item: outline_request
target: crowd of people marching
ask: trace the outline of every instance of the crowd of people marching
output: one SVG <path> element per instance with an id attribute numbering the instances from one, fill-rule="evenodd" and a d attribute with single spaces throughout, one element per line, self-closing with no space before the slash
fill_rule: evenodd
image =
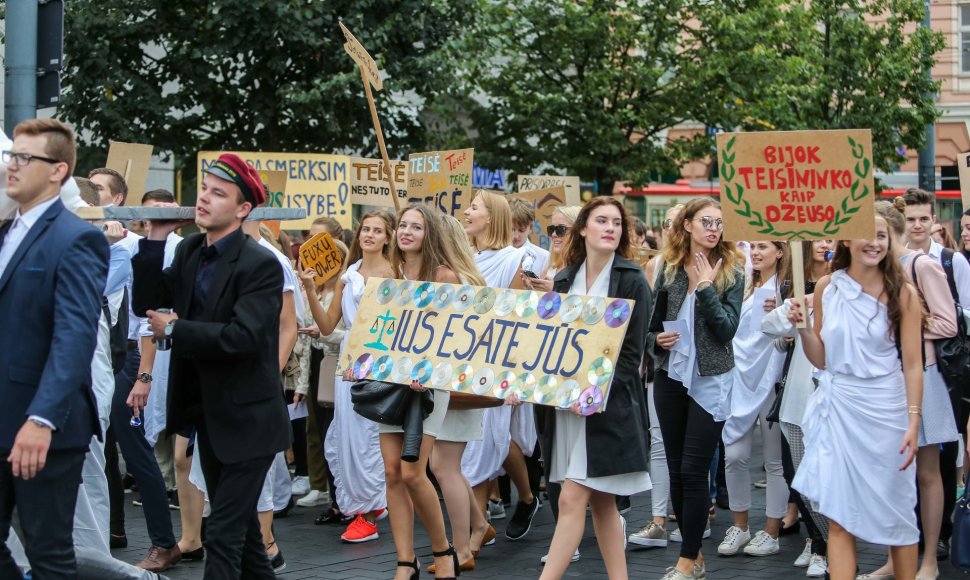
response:
<path id="1" fill-rule="evenodd" d="M 246 216 L 267 199 L 258 173 L 237 155 L 224 154 L 203 173 L 194 222 L 204 233 L 178 236 L 182 221 L 85 223 L 71 212 L 83 206 L 178 206 L 170 191 L 130 192 L 122 175 L 105 167 L 73 178 L 76 156 L 72 129 L 52 119 L 19 124 L 2 154 L 11 206 L 0 222 L 0 320 L 17 331 L 0 338 L 0 445 L 7 459 L 0 470 L 0 578 L 153 578 L 182 561 L 205 560 L 205 578 L 270 578 L 284 569 L 286 537 L 275 536 L 273 522 L 297 506 L 322 510 L 315 520 L 348 543 L 379 541 L 378 520 L 388 519 L 397 562 L 394 579 L 453 578 L 483 565 L 477 558 L 502 535 L 511 542 L 527 536 L 544 499 L 557 524 L 542 563 L 541 579 L 561 578 L 578 559 L 588 513 L 608 577 L 627 579 L 626 550 L 680 546 L 663 580 L 707 578 L 705 555 L 771 557 L 780 553 L 779 537 L 806 532 L 804 549 L 792 564 L 810 577 L 935 580 L 949 543 L 970 407 L 954 341 L 965 341 L 970 297 L 970 211 L 962 218 L 959 248 L 936 218 L 934 195 L 914 189 L 892 202 L 876 202 L 875 239 L 799 241 L 805 268 L 795 277 L 790 243 L 725 241 L 720 205 L 703 197 L 669 209 L 660 229 L 648 228 L 613 197 L 554 209 L 548 229 L 549 251 L 528 241 L 537 219 L 531 204 L 512 196 L 477 190 L 461 216 L 448 216 L 426 205 L 363 212 L 351 233 L 332 218 L 318 218 L 308 232 L 275 232 Z M 434 390 L 416 381 L 401 387 L 429 412 L 419 426 L 376 423 L 355 412 L 350 390 L 357 378 L 343 353 L 367 283 L 372 276 L 635 300 L 616 363 L 606 412 L 587 416 L 580 411 Z M 300 241 L 329 231 L 344 259 L 342 273 L 322 284 L 297 260 Z M 109 550 L 126 546 L 125 493 L 136 487 L 152 547 L 134 567 L 111 557 Z M 764 458 L 765 526 L 751 530 L 753 456 Z M 856 540 L 887 546 L 887 563 L 874 571 L 857 569 Z M 628 530 L 629 497 L 649 491 L 651 519 Z M 731 510 L 732 526 L 704 550 L 718 505 Z M 432 560 L 415 552 L 414 528 L 419 522 L 431 540 Z M 182 537 L 175 537 L 171 507 L 177 507 Z M 657 250 L 648 263 L 637 258 L 645 247 Z M 291 421 L 286 404 L 308 415 Z M 506 475 L 515 495 L 499 484 Z"/>

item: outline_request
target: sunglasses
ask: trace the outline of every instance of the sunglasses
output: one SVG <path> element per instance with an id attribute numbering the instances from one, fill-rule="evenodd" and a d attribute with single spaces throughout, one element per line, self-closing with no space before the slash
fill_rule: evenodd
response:
<path id="1" fill-rule="evenodd" d="M 667 230 L 671 228 L 672 226 L 673 220 L 671 219 L 666 219 L 661 222 L 661 226 L 663 230 Z"/>
<path id="2" fill-rule="evenodd" d="M 569 226 L 565 225 L 549 225 L 546 229 L 548 237 L 549 236 L 557 235 L 559 237 L 564 237 L 569 229 Z"/>
<path id="3" fill-rule="evenodd" d="M 702 216 L 704 217 L 697 218 L 691 221 L 699 221 L 704 229 L 708 230 L 723 231 L 723 220 L 719 218 L 712 218 L 708 216 Z"/>

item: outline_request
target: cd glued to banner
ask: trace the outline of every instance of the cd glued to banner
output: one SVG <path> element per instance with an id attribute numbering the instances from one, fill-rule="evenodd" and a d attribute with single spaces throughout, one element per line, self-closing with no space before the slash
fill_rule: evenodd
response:
<path id="1" fill-rule="evenodd" d="M 364 379 L 368 377 L 372 368 L 374 361 L 374 359 L 372 355 L 365 353 L 356 360 L 353 365 L 353 375 L 358 379 Z"/>
<path id="2" fill-rule="evenodd" d="M 561 321 L 568 324 L 573 322 L 578 319 L 582 312 L 584 305 L 584 301 L 582 295 L 568 295 L 563 301 L 560 311 L 560 317 Z"/>
<path id="3" fill-rule="evenodd" d="M 419 308 L 424 308 L 430 304 L 435 295 L 433 283 L 425 282 L 415 288 L 413 295 L 414 305 Z"/>
<path id="4" fill-rule="evenodd" d="M 494 289 L 490 288 L 481 288 L 478 292 L 475 298 L 474 309 L 477 314 L 487 314 L 492 308 L 496 299 L 496 294 Z"/>
<path id="5" fill-rule="evenodd" d="M 559 312 L 561 305 L 561 298 L 559 294 L 555 292 L 548 292 L 541 297 L 537 310 L 538 314 L 541 319 L 549 319 Z"/>
<path id="6" fill-rule="evenodd" d="M 580 406 L 580 411 L 582 415 L 587 416 L 591 415 L 599 411 L 602 406 L 604 398 L 602 390 L 596 386 L 590 386 L 581 393 L 579 402 Z"/>
<path id="7" fill-rule="evenodd" d="M 509 371 L 503 371 L 496 379 L 494 384 L 493 393 L 495 397 L 505 399 L 513 390 L 513 384 L 516 380 L 515 374 Z"/>
<path id="8" fill-rule="evenodd" d="M 412 281 L 406 280 L 400 283 L 397 290 L 395 303 L 399 306 L 407 306 L 411 301 L 414 284 Z"/>
<path id="9" fill-rule="evenodd" d="M 462 364 L 456 368 L 452 376 L 452 386 L 453 390 L 461 392 L 467 392 L 472 387 L 472 378 L 473 368 L 467 364 Z"/>
<path id="10" fill-rule="evenodd" d="M 389 279 L 385 279 L 378 287 L 376 298 L 379 305 L 387 305 L 393 298 L 395 294 L 397 285 L 395 280 Z"/>
<path id="11" fill-rule="evenodd" d="M 442 362 L 435 366 L 434 371 L 432 374 L 431 383 L 434 388 L 439 389 L 445 388 L 451 380 L 452 376 L 452 367 L 450 363 L 446 362 Z"/>
<path id="12" fill-rule="evenodd" d="M 434 299 L 434 307 L 437 309 L 442 309 L 450 305 L 455 295 L 455 287 L 450 284 L 444 284 L 439 286 Z"/>
<path id="13" fill-rule="evenodd" d="M 590 366 L 587 375 L 588 382 L 593 385 L 601 387 L 607 385 L 612 375 L 613 367 L 612 362 L 608 359 L 604 357 L 598 357 Z"/>
<path id="14" fill-rule="evenodd" d="M 487 393 L 494 383 L 494 372 L 491 368 L 485 367 L 476 372 L 472 380 L 473 381 L 472 388 L 474 393 L 480 395 Z"/>
<path id="15" fill-rule="evenodd" d="M 506 289 L 501 291 L 496 300 L 494 307 L 494 311 L 497 316 L 506 316 L 513 311 L 516 305 L 517 295 L 514 290 Z"/>
<path id="16" fill-rule="evenodd" d="M 520 399 L 524 401 L 532 398 L 537 382 L 534 376 L 529 373 L 523 373 L 518 376 L 513 388 Z"/>
<path id="17" fill-rule="evenodd" d="M 558 382 L 556 378 L 552 376 L 546 375 L 539 380 L 535 392 L 533 399 L 537 402 L 543 404 L 549 404 L 554 400 L 557 392 Z"/>
<path id="18" fill-rule="evenodd" d="M 607 325 L 612 328 L 617 328 L 623 325 L 628 319 L 630 315 L 630 307 L 628 302 L 622 299 L 616 299 L 609 304 L 606 308 L 604 318 Z"/>
<path id="19" fill-rule="evenodd" d="M 392 372 L 393 382 L 400 384 L 409 384 L 411 379 L 411 374 L 413 363 L 409 357 L 398 358 Z"/>
<path id="20" fill-rule="evenodd" d="M 433 370 L 431 361 L 426 360 L 422 360 L 413 367 L 411 375 L 411 379 L 423 385 L 427 385 L 430 381 Z"/>
<path id="21" fill-rule="evenodd" d="M 525 318 L 530 317 L 535 313 L 538 306 L 539 300 L 538 296 L 532 291 L 526 291 L 518 295 L 517 304 L 516 302 L 515 311 L 519 317 Z"/>
<path id="22" fill-rule="evenodd" d="M 390 375 L 393 368 L 393 359 L 388 355 L 384 355 L 376 360 L 373 370 L 375 380 L 382 381 L 387 379 Z"/>
<path id="23" fill-rule="evenodd" d="M 556 395 L 556 403 L 559 408 L 568 409 L 574 404 L 578 402 L 581 394 L 581 389 L 577 381 L 571 379 L 565 381 L 559 385 Z"/>
<path id="24" fill-rule="evenodd" d="M 592 297 L 587 301 L 582 314 L 584 323 L 588 325 L 593 325 L 599 322 L 604 316 L 606 301 L 600 297 Z"/>
<path id="25" fill-rule="evenodd" d="M 453 307 L 459 312 L 463 312 L 473 305 L 475 296 L 475 292 L 472 286 L 468 285 L 463 286 L 457 291 L 453 301 Z"/>

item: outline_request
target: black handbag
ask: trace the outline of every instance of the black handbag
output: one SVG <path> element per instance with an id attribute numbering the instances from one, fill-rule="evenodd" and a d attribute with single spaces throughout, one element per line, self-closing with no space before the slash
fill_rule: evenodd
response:
<path id="1" fill-rule="evenodd" d="M 776 396 L 774 402 L 766 415 L 765 420 L 770 423 L 776 423 L 780 422 L 780 410 L 783 398 L 785 387 L 788 379 L 789 371 L 795 347 L 794 341 L 788 347 L 781 377 L 779 381 L 775 384 L 774 389 Z"/>
<path id="2" fill-rule="evenodd" d="M 405 418 L 414 396 L 421 396 L 424 417 L 431 413 L 434 404 L 430 391 L 419 393 L 404 385 L 379 381 L 359 381 L 351 386 L 351 399 L 355 412 L 366 418 L 379 423 L 397 426 L 402 426 Z"/>

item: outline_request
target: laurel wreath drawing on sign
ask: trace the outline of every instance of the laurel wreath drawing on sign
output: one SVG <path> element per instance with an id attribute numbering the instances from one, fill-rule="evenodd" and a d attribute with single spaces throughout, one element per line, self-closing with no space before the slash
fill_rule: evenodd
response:
<path id="1" fill-rule="evenodd" d="M 848 137 L 851 153 L 856 162 L 853 171 L 854 175 L 849 194 L 842 199 L 832 218 L 824 224 L 822 231 L 804 229 L 800 230 L 777 230 L 774 224 L 766 220 L 759 211 L 753 210 L 749 201 L 745 199 L 745 190 L 742 184 L 733 182 L 737 174 L 733 165 L 737 154 L 733 151 L 736 137 L 731 137 L 721 154 L 721 178 L 724 184 L 723 188 L 729 202 L 735 206 L 734 212 L 748 220 L 747 225 L 760 228 L 757 233 L 785 239 L 789 241 L 835 237 L 843 225 L 849 222 L 861 207 L 861 201 L 871 193 L 868 185 L 863 182 L 869 177 L 872 168 L 870 161 L 866 158 L 864 146 L 856 142 L 852 137 Z"/>

